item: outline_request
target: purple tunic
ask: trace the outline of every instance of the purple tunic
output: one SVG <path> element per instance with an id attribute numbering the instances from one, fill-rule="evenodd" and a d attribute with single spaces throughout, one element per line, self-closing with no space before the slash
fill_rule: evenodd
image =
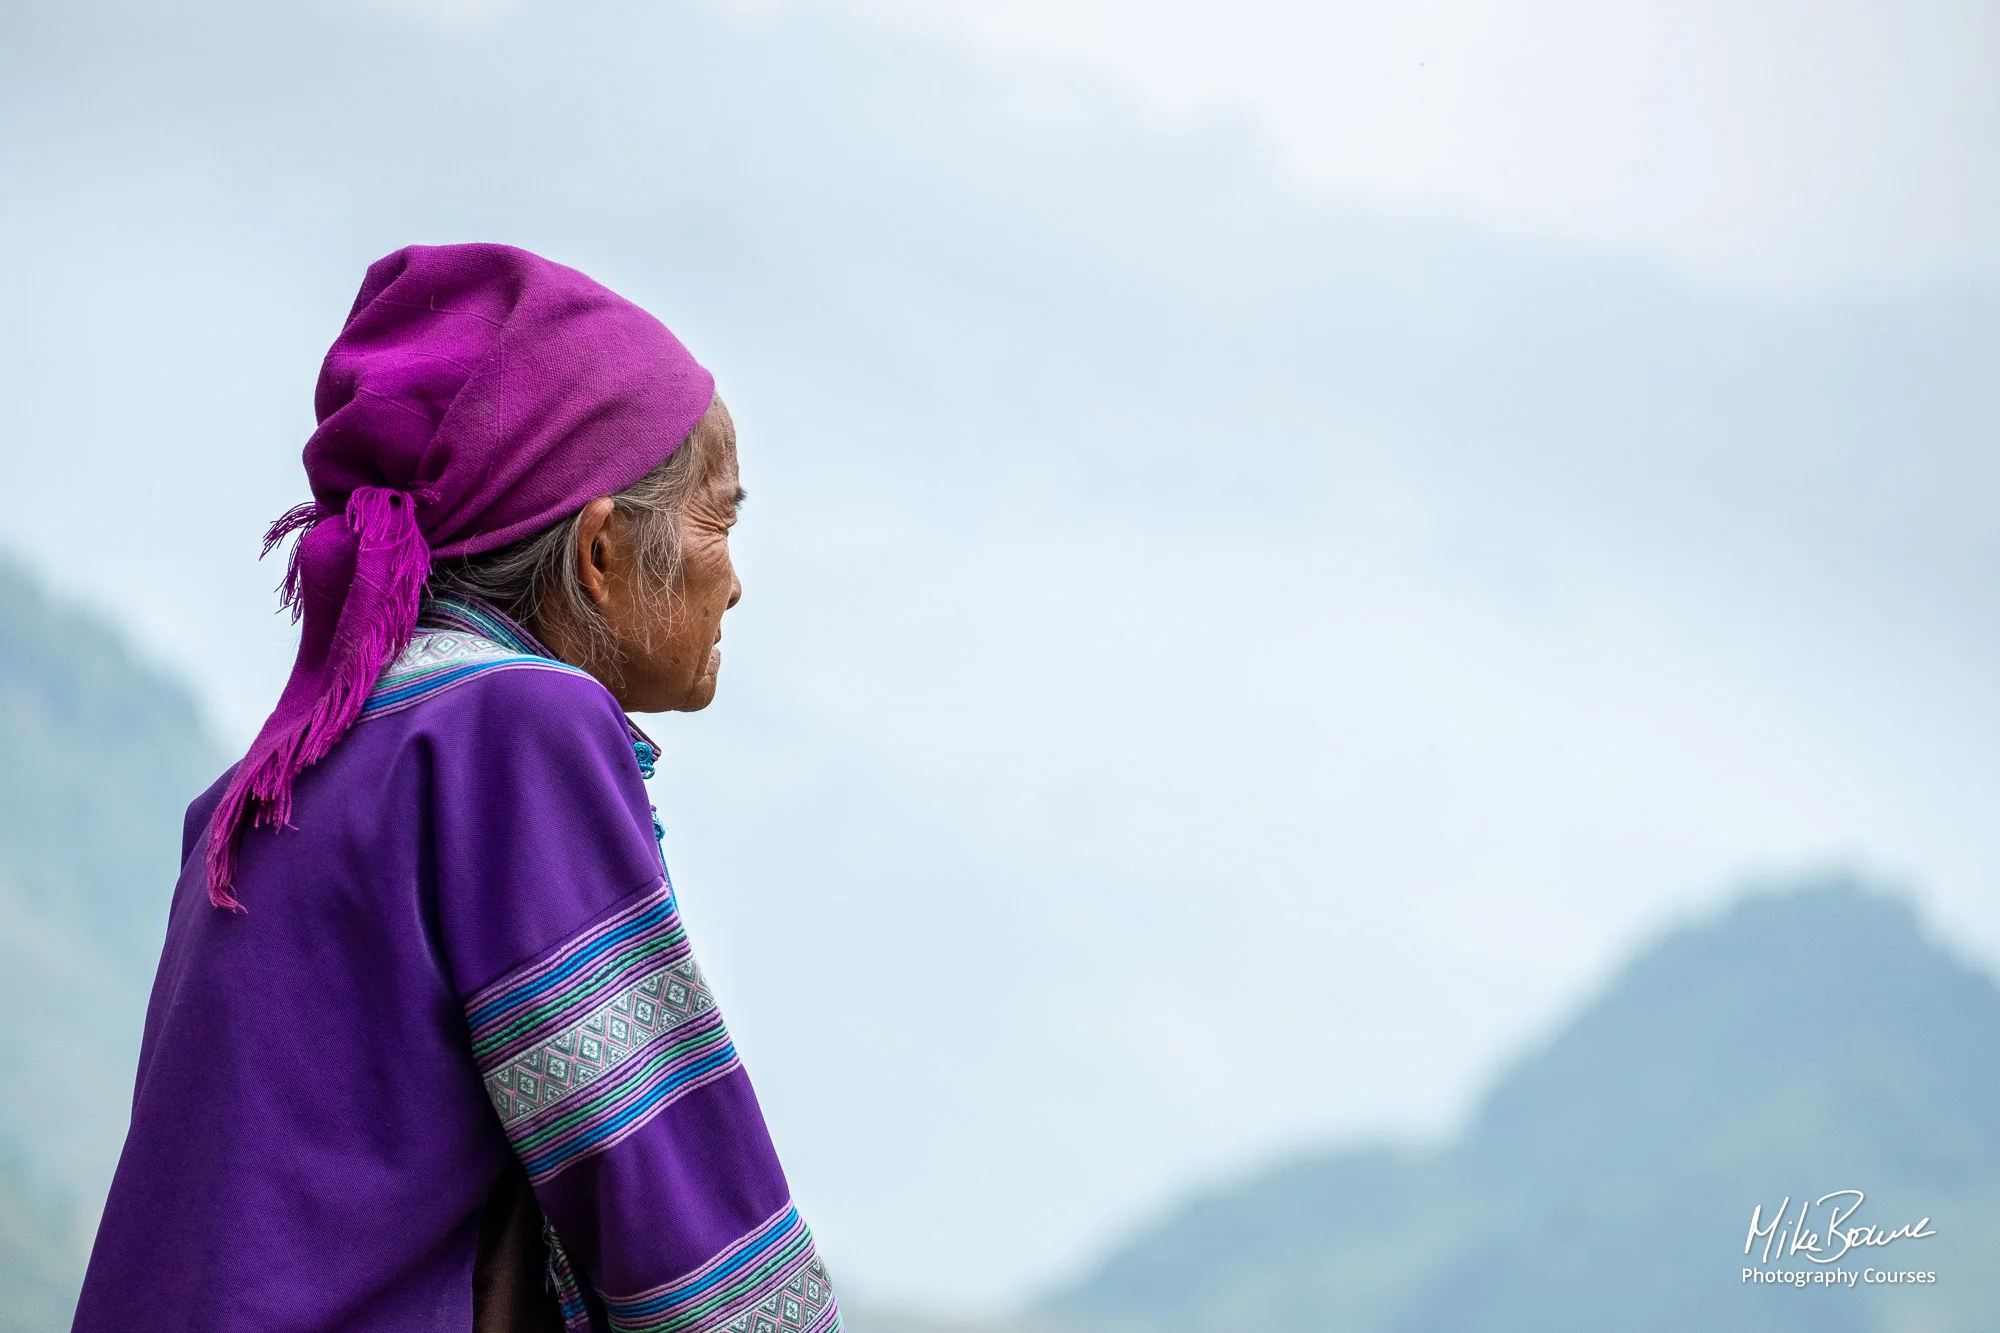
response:
<path id="1" fill-rule="evenodd" d="M 201 845 L 222 781 L 192 804 L 165 948 L 148 1011 L 129 1132 L 100 1227 L 74 1325 L 78 1333 L 470 1330 L 479 1212 L 512 1155 L 520 1161 L 559 1241 L 556 1258 L 570 1327 L 625 1330 L 838 1329 L 838 1308 L 786 1185 L 749 1082 L 687 943 L 661 857 L 640 765 L 651 758 L 606 690 L 586 674 L 540 655 L 532 640 L 484 608 L 461 608 L 418 636 L 377 687 L 359 724 L 297 782 L 293 829 L 255 829 L 241 845 L 241 915 L 209 905 Z"/>

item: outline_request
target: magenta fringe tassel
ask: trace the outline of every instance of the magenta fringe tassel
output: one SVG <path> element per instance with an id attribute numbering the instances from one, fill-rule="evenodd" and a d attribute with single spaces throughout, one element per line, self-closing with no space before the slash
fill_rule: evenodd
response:
<path id="1" fill-rule="evenodd" d="M 254 825 L 289 827 L 294 783 L 303 770 L 324 757 L 354 723 L 383 670 L 406 647 L 414 630 L 432 554 L 416 517 L 417 506 L 432 495 L 363 486 L 352 493 L 342 514 L 314 504 L 299 506 L 278 519 L 266 534 L 265 555 L 294 532 L 302 532 L 288 563 L 281 603 L 305 622 L 299 656 L 282 697 L 236 771 L 209 824 L 205 866 L 210 900 L 217 908 L 244 910 L 233 889 L 243 833 Z M 351 569 L 345 588 L 327 586 Z"/>

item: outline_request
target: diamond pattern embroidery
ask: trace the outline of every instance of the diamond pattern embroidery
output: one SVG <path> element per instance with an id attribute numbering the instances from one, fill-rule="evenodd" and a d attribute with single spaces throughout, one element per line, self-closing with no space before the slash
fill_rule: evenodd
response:
<path id="1" fill-rule="evenodd" d="M 793 1274 L 780 1290 L 723 1326 L 729 1333 L 799 1333 L 812 1328 L 825 1316 L 833 1298 L 823 1262 L 816 1257 L 811 1262 Z"/>
<path id="2" fill-rule="evenodd" d="M 694 960 L 689 956 L 626 985 L 579 1020 L 513 1058 L 486 1078 L 485 1085 L 503 1125 L 509 1127 L 599 1078 L 662 1033 L 682 1025 L 715 1008 L 715 1001 Z"/>
<path id="3" fill-rule="evenodd" d="M 415 635 L 403 651 L 384 673 L 384 679 L 388 681 L 443 666 L 490 657 L 509 655 L 510 650 L 485 638 L 451 631 L 420 633 Z"/>

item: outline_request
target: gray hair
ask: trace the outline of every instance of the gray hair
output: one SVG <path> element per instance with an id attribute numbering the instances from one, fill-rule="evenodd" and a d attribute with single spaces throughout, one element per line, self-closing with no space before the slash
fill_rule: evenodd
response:
<path id="1" fill-rule="evenodd" d="M 579 575 L 577 534 L 583 517 L 580 511 L 535 534 L 493 551 L 435 563 L 426 585 L 425 598 L 452 596 L 483 600 L 547 641 L 550 628 L 559 628 L 582 654 L 578 666 L 615 668 L 624 656 L 600 610 L 584 592 Z M 668 605 L 682 574 L 684 520 L 688 502 L 704 472 L 702 432 L 698 427 L 663 461 L 636 482 L 611 496 L 615 513 L 626 521 L 633 535 L 643 590 Z"/>

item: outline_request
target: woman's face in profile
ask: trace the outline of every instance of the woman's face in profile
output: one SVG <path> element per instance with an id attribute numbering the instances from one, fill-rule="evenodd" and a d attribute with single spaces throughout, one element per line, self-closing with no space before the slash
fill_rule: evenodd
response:
<path id="1" fill-rule="evenodd" d="M 695 429 L 689 444 L 702 450 L 699 474 L 682 521 L 682 577 L 667 596 L 643 583 L 628 525 L 604 498 L 589 505 L 578 534 L 583 575 L 621 654 L 603 682 L 628 712 L 698 711 L 714 700 L 721 661 L 719 645 L 723 615 L 740 600 L 741 590 L 728 542 L 742 498 L 733 421 L 719 396 Z"/>

